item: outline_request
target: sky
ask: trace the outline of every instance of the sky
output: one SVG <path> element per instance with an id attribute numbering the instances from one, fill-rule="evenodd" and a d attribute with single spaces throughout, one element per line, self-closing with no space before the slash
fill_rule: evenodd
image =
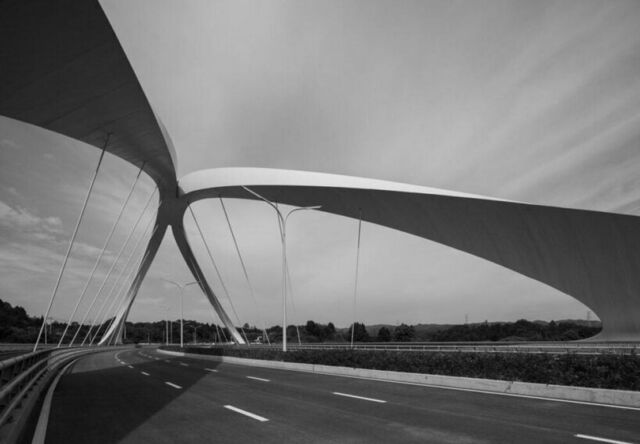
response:
<path id="1" fill-rule="evenodd" d="M 169 132 L 178 156 L 178 177 L 204 168 L 252 166 L 325 172 L 396 181 L 539 204 L 640 215 L 640 4 L 636 1 L 321 1 L 232 1 L 106 0 L 101 2 L 154 110 Z M 354 303 L 357 221 L 307 210 L 292 217 L 287 228 L 293 298 L 288 308 L 290 322 L 303 323 L 309 319 L 347 327 L 354 319 L 367 323 L 453 323 L 531 319 L 586 318 L 588 308 L 563 293 L 479 258 L 413 236 L 363 223 L 358 288 Z M 99 154 L 98 149 L 0 116 L 0 298 L 25 307 L 32 315 L 44 313 Z M 185 218 L 191 243 L 223 305 L 237 322 L 261 326 L 280 324 L 282 307 L 279 233 L 273 211 L 261 202 L 224 201 L 255 293 L 252 299 L 219 200 L 206 200 L 193 207 L 222 276 L 221 286 L 190 215 Z M 137 173 L 135 168 L 107 154 L 51 315 L 55 318 L 68 318 Z M 168 234 L 131 311 L 130 320 L 178 319 L 180 311 L 179 292 L 163 279 L 185 282 L 193 280 Z M 153 189 L 152 181 L 142 176 L 76 317 L 85 313 Z M 209 322 L 217 319 L 200 290 L 193 285 L 184 292 L 184 317 Z M 132 240 L 142 237 L 146 220 L 152 217 L 157 200 L 154 196 Z M 105 288 L 107 295 L 123 263 L 117 262 Z M 101 296 L 88 316 L 91 320 L 104 299 L 107 313 L 110 300 Z"/>

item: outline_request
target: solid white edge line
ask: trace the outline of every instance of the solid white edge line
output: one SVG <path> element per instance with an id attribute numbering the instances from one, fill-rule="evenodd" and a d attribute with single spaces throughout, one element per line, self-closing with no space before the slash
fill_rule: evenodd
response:
<path id="1" fill-rule="evenodd" d="M 607 443 L 612 444 L 633 444 L 629 442 L 610 439 L 597 437 L 593 436 L 580 434 L 573 435 L 578 438 L 590 440 Z"/>
<path id="2" fill-rule="evenodd" d="M 270 382 L 270 380 L 268 379 L 262 378 L 251 376 L 246 376 L 246 378 L 259 381 L 266 382 Z"/>
<path id="3" fill-rule="evenodd" d="M 365 397 L 349 394 L 338 392 L 331 392 L 334 394 L 340 396 L 358 399 L 363 400 L 380 403 L 385 403 L 388 401 L 378 399 Z"/>
<path id="4" fill-rule="evenodd" d="M 205 368 L 204 370 L 211 372 L 217 372 L 219 371 L 215 369 Z"/>
<path id="5" fill-rule="evenodd" d="M 141 371 L 141 374 L 147 376 L 151 375 L 150 374 L 144 371 Z"/>
<path id="6" fill-rule="evenodd" d="M 44 400 L 33 436 L 32 440 L 32 444 L 44 444 L 45 442 L 46 436 L 53 395 L 58 383 L 60 379 L 77 360 L 76 358 L 73 361 L 66 365 L 62 371 L 57 375 L 48 390 Z"/>
<path id="7" fill-rule="evenodd" d="M 165 384 L 177 389 L 182 389 L 182 387 L 176 384 L 166 381 L 165 380 Z"/>
<path id="8" fill-rule="evenodd" d="M 225 408 L 236 412 L 262 422 L 266 422 L 269 421 L 268 419 L 258 415 L 249 412 L 235 407 L 230 405 L 224 405 Z"/>

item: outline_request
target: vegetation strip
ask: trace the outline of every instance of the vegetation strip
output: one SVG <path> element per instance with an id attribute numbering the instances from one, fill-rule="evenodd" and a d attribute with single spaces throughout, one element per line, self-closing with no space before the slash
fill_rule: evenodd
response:
<path id="1" fill-rule="evenodd" d="M 567 386 L 640 391 L 640 356 L 635 354 L 627 355 L 604 354 L 600 355 L 556 354 L 539 354 L 517 353 L 499 354 L 479 352 L 470 353 L 464 352 L 445 353 L 437 352 L 354 350 L 297 350 L 284 353 L 278 350 L 261 348 L 233 347 L 188 347 L 184 349 L 168 346 L 163 349 L 199 354 L 300 363 L 356 368 L 497 380 Z"/>

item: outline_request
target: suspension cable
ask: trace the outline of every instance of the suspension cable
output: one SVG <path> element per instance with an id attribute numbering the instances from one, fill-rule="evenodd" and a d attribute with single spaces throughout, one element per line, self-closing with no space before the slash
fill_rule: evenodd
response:
<path id="1" fill-rule="evenodd" d="M 246 280 L 247 284 L 249 288 L 251 297 L 254 304 L 258 310 L 258 321 L 262 324 L 263 328 L 263 332 L 270 346 L 270 341 L 267 333 L 266 332 L 266 326 L 260 314 L 260 308 L 255 297 L 254 289 L 250 281 L 247 270 L 246 266 L 242 257 L 236 237 L 231 224 L 229 216 L 223 201 L 222 196 L 219 196 L 219 200 L 224 213 L 235 248 Z"/>
<path id="2" fill-rule="evenodd" d="M 140 214 L 136 223 L 123 244 L 116 256 L 116 258 L 113 262 L 88 309 L 85 314 L 68 346 L 71 347 L 78 335 L 86 319 L 96 302 L 98 297 L 102 291 L 115 268 L 116 265 L 123 253 L 145 212 L 147 207 L 151 201 L 151 199 L 157 190 L 157 186 L 150 196 L 145 206 Z"/>
<path id="3" fill-rule="evenodd" d="M 129 280 L 134 272 L 136 272 L 146 259 L 149 252 L 145 249 L 141 259 L 137 262 L 137 266 L 131 267 L 126 266 L 125 269 L 130 268 L 130 271 L 122 282 L 120 289 L 114 301 L 120 300 L 115 306 L 116 307 L 113 318 L 108 324 L 108 326 L 103 335 L 111 328 L 117 317 L 119 312 L 125 309 L 127 301 L 126 297 L 128 293 L 125 290 L 127 286 L 126 284 Z M 141 236 L 136 243 L 128 260 L 127 265 L 134 256 L 142 239 L 145 239 L 154 218 L 151 218 L 147 224 Z M 106 344 L 107 346 L 111 341 L 115 346 L 118 334 L 116 329 Z M 153 238 L 158 228 L 156 224 L 149 238 Z M 97 336 L 97 331 L 91 342 L 92 345 Z M 122 319 L 124 323 L 126 329 L 126 319 Z M 109 311 L 112 309 L 109 306 Z"/>
<path id="4" fill-rule="evenodd" d="M 67 332 L 70 324 L 77 311 L 79 306 L 85 295 L 89 285 L 93 279 L 94 275 L 110 241 L 129 201 L 138 182 L 144 166 L 144 162 L 137 175 L 121 208 L 117 218 L 112 227 L 106 239 L 99 255 L 94 264 L 89 277 L 86 282 L 78 299 L 56 348 L 60 348 L 60 347 Z"/>
<path id="5" fill-rule="evenodd" d="M 360 208 L 359 215 L 358 229 L 357 244 L 356 259 L 355 276 L 354 286 L 353 301 L 353 322 L 351 330 L 351 349 L 354 345 L 354 336 L 356 320 L 356 302 L 358 286 L 359 261 L 360 253 L 361 236 L 362 216 L 362 212 Z"/>
<path id="6" fill-rule="evenodd" d="M 97 338 L 99 334 L 100 330 L 103 326 L 103 322 L 107 327 L 103 333 L 103 337 L 109 330 L 115 321 L 117 317 L 118 312 L 123 309 L 126 303 L 126 298 L 127 292 L 123 291 L 126 287 L 126 283 L 130 280 L 134 272 L 146 259 L 148 255 L 148 252 L 145 252 L 137 263 L 138 264 L 136 267 L 132 267 L 125 280 L 124 280 L 119 292 L 114 300 L 118 300 L 118 303 L 116 305 L 116 310 L 113 315 L 113 318 L 107 321 L 102 321 L 99 325 L 89 344 L 91 346 Z M 114 339 L 118 334 L 113 334 Z M 111 342 L 111 337 L 108 342 Z M 110 306 L 109 311 L 112 310 Z M 104 314 L 103 317 L 104 320 Z"/>
<path id="7" fill-rule="evenodd" d="M 197 268 L 194 264 L 192 259 L 190 257 L 189 262 L 191 266 L 193 274 L 201 289 L 204 293 L 203 283 L 204 281 Z M 224 336 L 226 342 L 228 342 L 228 338 L 224 332 L 224 327 L 221 329 L 218 328 L 216 317 L 213 315 L 216 314 L 215 309 L 211 305 L 211 316 L 217 332 L 219 339 L 220 337 L 220 330 Z M 220 318 L 220 322 L 223 323 L 221 319 Z"/>
<path id="8" fill-rule="evenodd" d="M 131 277 L 134 272 L 146 259 L 148 255 L 148 252 L 145 252 L 142 257 L 138 263 L 138 267 L 133 267 L 127 275 L 119 293 L 118 292 L 117 298 L 119 301 L 116 307 L 113 318 L 107 322 L 108 326 L 104 332 L 103 335 L 107 333 L 115 321 L 118 312 L 125 307 L 127 293 L 122 291 L 127 287 L 124 285 Z M 117 335 L 117 333 L 114 329 L 114 333 L 111 338 L 109 338 L 106 345 L 112 342 L 115 346 L 115 342 Z M 91 346 L 98 336 L 99 330 L 103 325 L 100 325 L 100 328 L 97 330 L 89 344 Z"/>
<path id="9" fill-rule="evenodd" d="M 70 242 L 67 249 L 63 263 L 61 267 L 52 293 L 43 320 L 33 351 L 36 351 L 46 323 L 48 318 L 64 272 L 76 237 L 82 220 L 92 191 L 95 184 L 96 180 L 111 134 L 112 133 L 108 133 L 94 173 L 92 178 L 91 183 L 83 203 L 81 211 L 76 223 Z"/>
<path id="10" fill-rule="evenodd" d="M 116 307 L 116 311 L 114 314 L 114 318 L 109 322 L 106 331 L 110 328 L 112 323 L 115 321 L 115 317 L 120 309 L 126 298 L 126 292 L 124 291 L 133 272 L 139 268 L 137 267 L 128 267 L 135 255 L 142 240 L 145 239 L 154 218 L 150 218 L 142 234 L 135 244 L 129 257 L 122 271 L 129 270 L 129 272 L 125 278 L 121 283 L 115 297 L 111 298 L 110 297 L 116 287 L 122 276 L 122 272 L 116 281 L 107 298 L 107 299 L 111 299 L 111 303 L 106 311 L 102 315 L 97 329 L 90 344 L 92 345 L 102 327 L 107 314 L 111 312 L 114 306 Z M 152 238 L 158 227 L 156 226 L 151 235 Z M 146 255 L 145 255 L 140 263 L 145 259 Z"/>
<path id="11" fill-rule="evenodd" d="M 130 271 L 122 282 L 120 289 L 113 301 L 121 300 L 115 305 L 116 309 L 114 316 L 106 331 L 110 328 L 113 323 L 118 312 L 121 310 L 126 298 L 126 292 L 123 291 L 126 287 L 126 284 L 134 270 L 138 270 L 138 267 L 129 267 L 129 265 L 142 240 L 144 240 L 154 218 L 150 218 L 141 236 L 137 241 L 132 250 L 131 254 L 128 259 L 123 271 L 129 269 Z M 150 237 L 154 236 L 159 226 L 156 225 Z M 122 275 L 122 271 L 117 280 L 120 281 Z M 145 260 L 144 256 L 140 264 Z M 110 306 L 108 311 L 111 311 L 112 307 Z"/>
<path id="12" fill-rule="evenodd" d="M 124 266 L 120 271 L 120 273 L 116 279 L 108 294 L 104 300 L 92 323 L 92 326 L 83 340 L 82 345 L 85 343 L 92 329 L 95 325 L 99 326 L 93 337 L 94 339 L 101 328 L 107 313 L 109 313 L 115 302 L 119 298 L 126 287 L 126 284 L 136 267 L 129 267 L 135 257 L 142 240 L 145 239 L 150 227 L 154 220 L 154 217 L 150 217 L 146 224 L 142 233 L 134 245 L 130 253 Z M 108 300 L 111 300 L 108 310 L 103 312 L 103 310 Z M 116 288 L 119 288 L 114 297 L 112 297 Z M 152 234 L 153 235 L 157 229 L 156 225 Z M 127 273 L 124 279 L 122 278 L 126 271 Z M 99 321 L 96 325 L 96 322 L 99 318 Z M 132 263 L 136 263 L 135 259 Z M 93 340 L 89 343 L 92 344 Z"/>
<path id="13" fill-rule="evenodd" d="M 195 222 L 207 252 L 215 270 L 225 295 L 226 295 L 234 315 L 235 315 L 236 319 L 240 325 L 240 330 L 244 336 L 244 340 L 247 341 L 247 345 L 249 345 L 249 341 L 247 340 L 247 336 L 241 323 L 239 318 L 228 291 L 226 285 L 225 285 L 215 260 L 214 259 L 206 239 L 205 239 L 195 214 L 194 214 L 190 204 L 188 205 L 189 211 L 194 222 Z"/>

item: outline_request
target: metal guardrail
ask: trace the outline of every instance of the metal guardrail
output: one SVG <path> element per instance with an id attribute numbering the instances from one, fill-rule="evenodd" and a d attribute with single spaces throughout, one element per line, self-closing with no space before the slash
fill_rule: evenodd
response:
<path id="1" fill-rule="evenodd" d="M 346 350 L 350 349 L 361 350 L 400 351 L 440 352 L 501 353 L 558 354 L 573 354 L 596 355 L 601 354 L 640 355 L 640 343 L 539 343 L 494 343 L 434 343 L 430 342 L 422 343 L 408 343 L 357 343 L 352 346 L 348 343 L 310 343 L 296 344 L 290 343 L 286 346 L 291 350 Z M 281 344 L 250 344 L 248 347 L 268 349 L 281 349 Z M 235 345 L 221 345 L 227 347 L 235 347 Z"/>
<path id="2" fill-rule="evenodd" d="M 68 363 L 79 356 L 103 350 L 80 348 L 70 349 L 48 349 L 25 354 L 7 359 L 0 362 L 0 442 L 5 443 L 17 442 L 23 439 L 31 416 L 42 392 L 46 390 L 53 377 Z"/>

